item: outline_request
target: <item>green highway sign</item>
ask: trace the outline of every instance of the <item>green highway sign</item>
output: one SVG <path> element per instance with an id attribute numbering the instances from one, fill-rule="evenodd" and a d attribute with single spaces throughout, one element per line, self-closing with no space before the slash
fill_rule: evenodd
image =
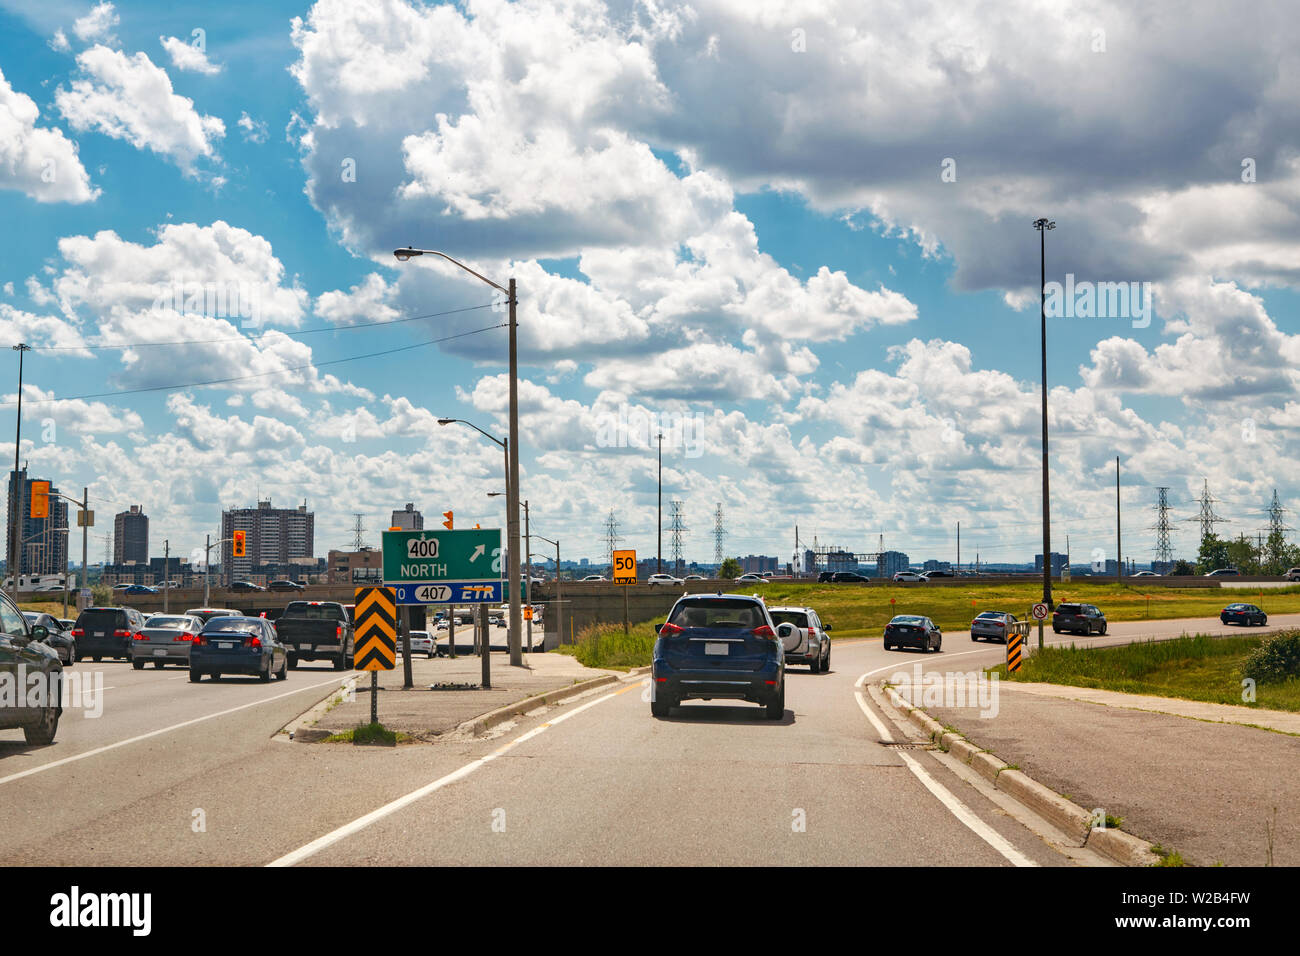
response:
<path id="1" fill-rule="evenodd" d="M 487 584 L 500 582 L 502 573 L 502 538 L 500 529 L 468 529 L 462 530 L 388 531 L 382 533 L 383 581 L 386 586 L 409 584 Z"/>

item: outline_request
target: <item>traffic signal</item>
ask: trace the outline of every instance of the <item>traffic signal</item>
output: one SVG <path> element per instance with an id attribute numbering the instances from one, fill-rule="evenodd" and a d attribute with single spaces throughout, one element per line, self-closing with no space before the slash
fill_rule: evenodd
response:
<path id="1" fill-rule="evenodd" d="M 31 482 L 30 507 L 30 518 L 49 518 L 49 493 L 51 485 L 49 481 L 35 481 Z"/>
<path id="2" fill-rule="evenodd" d="M 453 530 L 453 511 L 448 511 L 443 513 L 446 520 L 443 523 L 444 527 L 449 530 Z"/>
<path id="3" fill-rule="evenodd" d="M 246 532 L 242 530 L 237 530 L 233 532 L 232 553 L 233 557 L 242 558 L 246 556 Z"/>

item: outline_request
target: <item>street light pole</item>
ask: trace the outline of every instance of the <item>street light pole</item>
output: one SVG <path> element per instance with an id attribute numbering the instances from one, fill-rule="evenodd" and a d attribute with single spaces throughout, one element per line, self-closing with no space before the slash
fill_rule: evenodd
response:
<path id="1" fill-rule="evenodd" d="M 522 621 L 522 603 L 519 550 L 520 546 L 518 448 L 518 372 L 517 349 L 517 299 L 515 278 L 511 278 L 506 289 L 443 252 L 406 247 L 394 251 L 395 258 L 403 262 L 417 256 L 430 255 L 438 256 L 508 296 L 509 420 L 507 498 L 507 520 L 510 623 L 509 642 L 510 665 L 523 666 L 521 639 Z"/>
<path id="2" fill-rule="evenodd" d="M 662 447 L 663 435 L 661 431 L 658 435 L 658 499 L 657 522 L 657 573 L 662 573 Z"/>
<path id="3" fill-rule="evenodd" d="M 1053 608 L 1051 577 L 1050 525 L 1048 427 L 1048 397 L 1045 302 L 1046 294 L 1045 283 L 1045 235 L 1047 231 L 1055 228 L 1055 222 L 1045 218 L 1038 218 L 1032 225 L 1040 232 L 1040 303 L 1042 388 L 1041 401 L 1042 484 L 1043 518 L 1043 601 L 1049 608 Z"/>
<path id="4" fill-rule="evenodd" d="M 21 489 L 18 482 L 21 434 L 23 361 L 24 353 L 32 348 L 22 342 L 11 348 L 19 353 L 19 363 L 14 470 L 11 488 L 10 512 L 9 516 L 11 549 L 8 564 L 12 582 L 12 597 L 17 603 L 19 572 L 22 563 L 19 554 L 21 544 L 19 540 L 20 526 Z"/>

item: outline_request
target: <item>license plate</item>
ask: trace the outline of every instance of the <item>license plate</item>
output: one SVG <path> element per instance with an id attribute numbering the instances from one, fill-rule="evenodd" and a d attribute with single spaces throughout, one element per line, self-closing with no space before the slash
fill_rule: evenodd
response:
<path id="1" fill-rule="evenodd" d="M 166 657 L 167 653 L 166 649 L 160 649 L 162 648 L 153 650 L 153 655 L 156 657 Z"/>
<path id="2" fill-rule="evenodd" d="M 218 642 L 216 646 L 220 649 L 231 649 L 235 646 L 233 643 L 225 642 Z"/>
<path id="3" fill-rule="evenodd" d="M 705 651 L 706 655 L 720 655 L 724 656 L 729 654 L 729 645 L 725 643 L 705 643 Z"/>

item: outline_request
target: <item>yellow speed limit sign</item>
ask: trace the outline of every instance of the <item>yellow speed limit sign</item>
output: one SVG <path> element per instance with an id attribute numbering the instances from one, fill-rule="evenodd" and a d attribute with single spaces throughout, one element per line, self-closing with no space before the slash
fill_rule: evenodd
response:
<path id="1" fill-rule="evenodd" d="M 612 553 L 613 563 L 613 582 L 617 585 L 633 585 L 637 584 L 636 554 L 634 550 L 617 550 Z"/>

